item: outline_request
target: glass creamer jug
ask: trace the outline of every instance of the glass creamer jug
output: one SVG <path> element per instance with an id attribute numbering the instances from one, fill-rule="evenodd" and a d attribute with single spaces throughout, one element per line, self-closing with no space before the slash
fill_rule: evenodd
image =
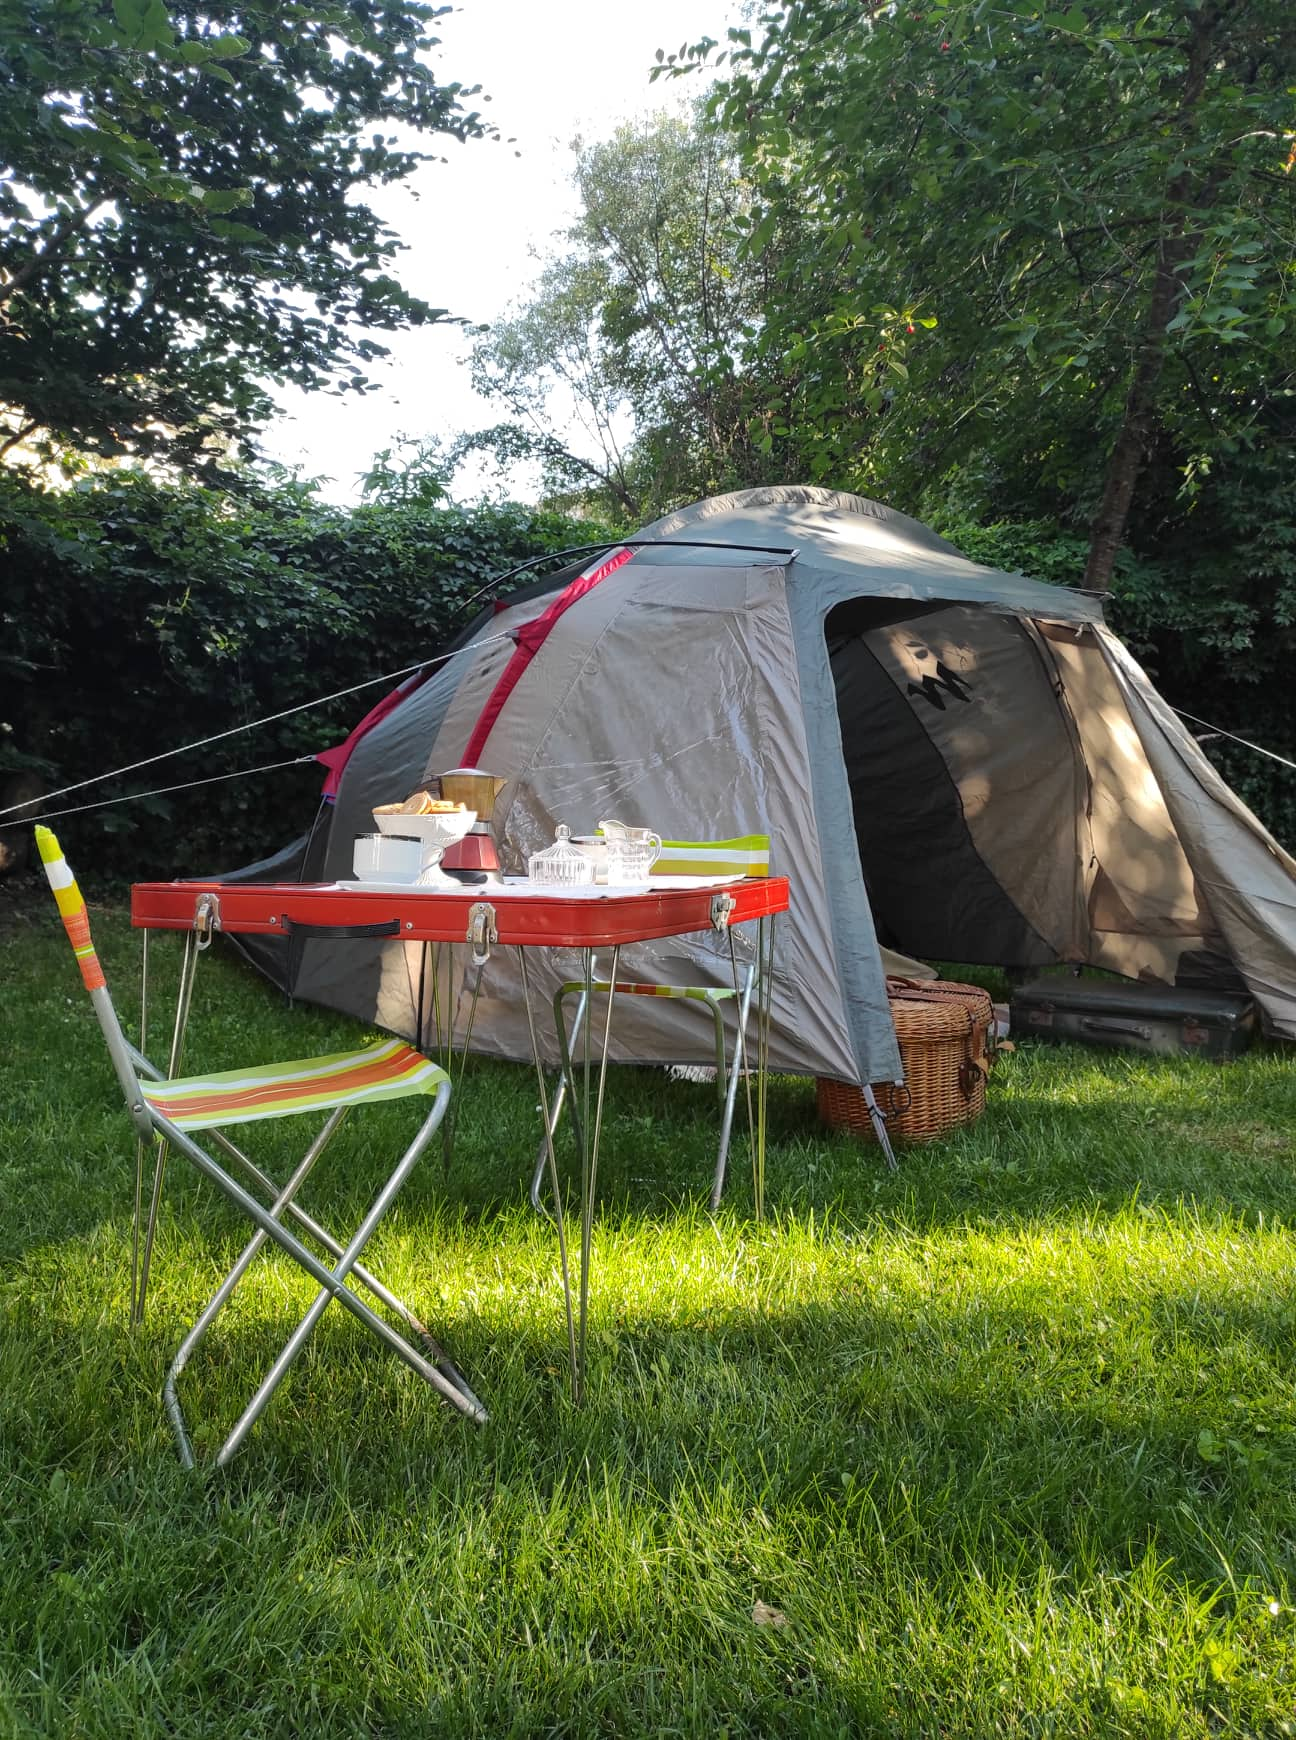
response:
<path id="1" fill-rule="evenodd" d="M 609 886 L 626 886 L 645 882 L 661 851 L 661 837 L 650 829 L 629 827 L 616 821 L 602 821 L 598 827 L 606 840 L 607 858 L 607 882 Z"/>

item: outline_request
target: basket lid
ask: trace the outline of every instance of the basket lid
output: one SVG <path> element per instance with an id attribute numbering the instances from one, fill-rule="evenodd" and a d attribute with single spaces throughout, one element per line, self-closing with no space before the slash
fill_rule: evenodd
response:
<path id="1" fill-rule="evenodd" d="M 904 1039 L 943 1039 L 968 1034 L 993 1019 L 993 1004 L 989 993 L 979 987 L 950 981 L 913 981 L 887 979 L 888 1003 L 898 1036 Z"/>

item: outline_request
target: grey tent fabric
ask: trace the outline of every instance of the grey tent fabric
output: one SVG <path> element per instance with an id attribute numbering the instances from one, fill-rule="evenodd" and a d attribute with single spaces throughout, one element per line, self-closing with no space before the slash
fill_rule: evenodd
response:
<path id="1" fill-rule="evenodd" d="M 960 556 L 954 547 L 917 521 L 858 496 L 806 486 L 788 486 L 745 491 L 696 504 L 646 526 L 642 536 L 655 539 L 700 538 L 795 551 L 796 586 L 821 598 L 824 616 L 837 603 L 863 596 L 927 601 L 966 602 L 994 611 L 1011 611 L 1063 621 L 1101 622 L 1101 605 L 1089 597 L 976 565 Z M 682 547 L 673 559 L 687 562 L 690 553 Z M 665 552 L 653 551 L 654 559 L 665 559 Z"/>
<path id="2" fill-rule="evenodd" d="M 1103 651 L 1126 699 L 1131 718 L 1185 852 L 1232 958 L 1273 1032 L 1296 1039 L 1296 863 L 1229 788 L 1115 637 L 1105 632 L 1100 636 Z"/>
<path id="3" fill-rule="evenodd" d="M 1296 1037 L 1296 866 L 1222 782 L 1103 622 L 1095 599 L 975 565 L 918 522 L 855 496 L 794 486 L 743 492 L 681 509 L 628 541 L 622 565 L 581 564 L 486 611 L 447 662 L 360 740 L 343 774 L 334 808 L 301 859 L 304 877 L 347 878 L 353 834 L 370 830 L 372 805 L 402 797 L 426 776 L 462 763 L 473 733 L 491 724 L 477 762 L 508 782 L 495 811 L 504 870 L 518 873 L 560 820 L 585 833 L 611 815 L 682 839 L 768 832 L 773 868 L 791 879 L 792 909 L 780 919 L 770 1052 L 775 1069 L 860 1082 L 898 1080 L 901 1071 L 884 976 L 916 958 L 1026 966 L 1065 961 L 1171 983 L 1184 956 L 1203 952 L 1231 962 L 1253 990 L 1271 1031 Z M 407 945 L 316 942 L 264 964 L 294 995 L 347 1010 L 413 1038 L 421 957 Z M 680 999 L 634 998 L 613 1024 L 613 1055 L 627 1061 L 707 1062 L 711 1029 Z M 498 950 L 483 975 L 472 1049 L 512 1058 L 530 1053 L 515 961 Z M 703 935 L 626 951 L 623 970 L 647 982 L 728 983 L 732 970 L 726 939 Z M 462 1009 L 473 985 L 462 961 L 445 960 L 437 1006 Z M 558 954 L 532 965 L 545 991 L 574 974 L 575 962 Z"/>

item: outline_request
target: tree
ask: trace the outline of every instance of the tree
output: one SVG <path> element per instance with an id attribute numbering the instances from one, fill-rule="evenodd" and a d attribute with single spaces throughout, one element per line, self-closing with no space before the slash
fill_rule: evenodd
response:
<path id="1" fill-rule="evenodd" d="M 428 59 L 441 9 L 413 0 L 73 0 L 0 0 L 0 59 L 6 89 L 0 124 L 0 455 L 31 439 L 96 455 L 161 454 L 178 466 L 197 467 L 248 435 L 271 411 L 266 382 L 364 391 L 366 365 L 386 353 L 377 334 L 442 316 L 390 275 L 399 240 L 356 192 L 367 185 L 400 182 L 430 156 L 416 134 L 468 139 L 484 130 L 460 100 L 473 93 L 437 81 Z"/>
<path id="2" fill-rule="evenodd" d="M 474 384 L 483 395 L 506 408 L 511 421 L 460 441 L 460 453 L 489 444 L 504 459 L 537 459 L 551 495 L 589 499 L 632 520 L 766 474 L 768 452 L 761 449 L 765 393 L 756 394 L 741 359 L 756 337 L 772 270 L 773 244 L 739 253 L 736 243 L 748 200 L 730 145 L 697 116 L 658 114 L 592 144 L 576 141 L 574 179 L 581 214 L 562 239 L 566 249 L 545 264 L 532 293 L 513 315 L 483 333 L 474 353 Z"/>
<path id="3" fill-rule="evenodd" d="M 1087 587 L 1106 592 L 1150 453 L 1171 444 L 1182 477 L 1256 433 L 1296 384 L 1291 339 L 1296 202 L 1290 88 L 1296 75 L 1296 11 L 1287 0 L 1096 0 L 1053 11 L 974 0 L 798 0 L 765 13 L 761 40 L 734 29 L 713 110 L 739 144 L 755 207 L 746 247 L 758 255 L 781 222 L 800 226 L 765 309 L 757 350 L 782 364 L 793 398 L 792 430 L 806 474 L 869 486 L 916 506 L 958 465 L 1050 477 L 1088 525 Z M 702 43 L 676 67 L 704 60 L 717 45 Z"/>

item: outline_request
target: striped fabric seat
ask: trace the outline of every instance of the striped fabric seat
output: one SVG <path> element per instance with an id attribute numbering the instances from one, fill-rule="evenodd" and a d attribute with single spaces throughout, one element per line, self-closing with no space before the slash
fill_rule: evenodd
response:
<path id="1" fill-rule="evenodd" d="M 391 1042 L 350 1052 L 166 1081 L 141 1083 L 143 1098 L 169 1121 L 184 1129 L 212 1128 L 346 1106 L 398 1099 L 417 1093 L 432 1094 L 448 1078 L 441 1068 L 401 1041 Z"/>
<path id="2" fill-rule="evenodd" d="M 770 840 L 768 835 L 753 834 L 724 840 L 706 841 L 663 840 L 660 853 L 652 868 L 653 876 L 706 876 L 713 875 L 765 877 L 769 875 Z M 600 980 L 591 986 L 595 993 L 686 998 L 714 1003 L 740 995 L 736 988 L 724 986 L 680 986 L 619 980 L 616 984 Z M 569 981 L 560 988 L 559 999 L 580 993 L 585 988 L 580 981 Z"/>

